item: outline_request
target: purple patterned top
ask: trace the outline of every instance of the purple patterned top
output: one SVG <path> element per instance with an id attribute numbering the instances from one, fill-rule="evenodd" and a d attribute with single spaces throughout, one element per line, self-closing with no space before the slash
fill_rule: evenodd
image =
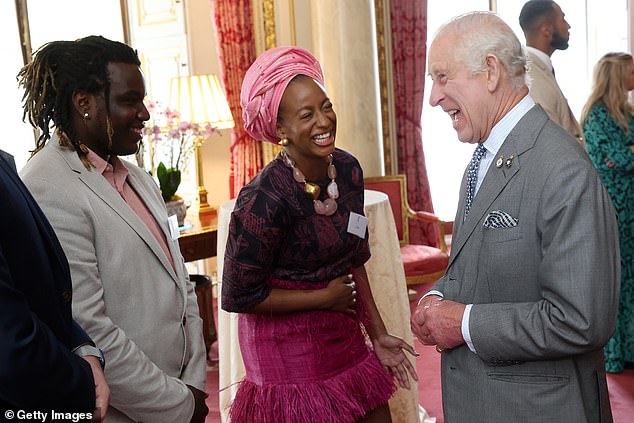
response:
<path id="1" fill-rule="evenodd" d="M 345 274 L 366 262 L 370 256 L 367 231 L 364 239 L 347 232 L 350 211 L 363 215 L 363 172 L 358 162 L 351 154 L 336 148 L 333 157 L 340 196 L 337 200 L 338 207 L 336 213 L 331 216 L 317 215 L 312 202 L 303 192 L 303 185 L 293 179 L 292 170 L 278 157 L 266 166 L 240 192 L 231 218 L 223 271 L 222 292 L 222 309 L 232 312 L 241 312 L 249 309 L 263 301 L 270 294 L 269 278 L 307 282 L 325 282 Z M 330 180 L 326 178 L 317 182 L 321 189 L 320 200 L 325 198 L 326 187 Z"/>

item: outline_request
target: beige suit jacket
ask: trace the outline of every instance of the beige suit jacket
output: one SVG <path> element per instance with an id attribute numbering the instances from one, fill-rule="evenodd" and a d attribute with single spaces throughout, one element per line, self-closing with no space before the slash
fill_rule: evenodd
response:
<path id="1" fill-rule="evenodd" d="M 175 265 L 171 265 L 167 257 L 147 227 L 99 172 L 86 170 L 74 150 L 61 146 L 53 139 L 30 160 L 21 172 L 22 178 L 54 227 L 69 261 L 73 285 L 73 316 L 105 354 L 107 363 L 105 373 L 112 395 L 106 422 L 188 422 L 193 414 L 194 401 L 186 383 L 204 391 L 206 372 L 205 348 L 194 288 L 189 279 L 177 242 L 170 238 L 165 207 L 155 182 L 145 171 L 124 161 L 129 172 L 128 181 L 156 219 L 165 234 Z"/>
<path id="2" fill-rule="evenodd" d="M 529 64 L 529 69 L 528 73 L 530 78 L 529 90 L 532 97 L 536 103 L 540 104 L 549 117 L 563 128 L 586 148 L 585 142 L 581 128 L 570 108 L 568 103 L 557 82 L 555 76 L 544 62 L 531 52 L 528 52 Z"/>

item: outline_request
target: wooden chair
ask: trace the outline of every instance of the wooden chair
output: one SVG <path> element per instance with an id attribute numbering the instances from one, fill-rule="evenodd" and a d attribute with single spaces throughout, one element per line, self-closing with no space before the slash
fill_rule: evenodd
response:
<path id="1" fill-rule="evenodd" d="M 365 178 L 365 189 L 384 192 L 388 196 L 394 217 L 401 248 L 400 247 L 407 283 L 409 285 L 421 284 L 439 279 L 444 273 L 447 267 L 449 258 L 447 246 L 445 242 L 444 222 L 432 213 L 421 211 L 414 211 L 409 207 L 407 199 L 406 180 L 404 174 L 394 176 L 374 177 Z M 408 222 L 409 218 L 437 225 L 437 232 L 438 236 L 437 243 L 438 247 L 425 245 L 409 244 L 409 229 Z"/>
<path id="2" fill-rule="evenodd" d="M 213 311 L 213 301 L 212 280 L 208 275 L 198 274 L 190 274 L 189 277 L 191 281 L 195 283 L 195 289 L 200 316 L 203 322 L 203 336 L 207 354 L 207 358 L 209 358 L 209 352 L 212 344 L 217 340 L 217 336 L 214 316 Z"/>

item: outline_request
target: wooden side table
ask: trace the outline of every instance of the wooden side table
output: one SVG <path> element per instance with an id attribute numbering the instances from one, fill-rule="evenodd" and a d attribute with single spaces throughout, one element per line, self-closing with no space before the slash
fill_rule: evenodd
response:
<path id="1" fill-rule="evenodd" d="M 217 212 L 198 216 L 197 209 L 191 210 L 190 208 L 184 222 L 192 224 L 192 227 L 182 231 L 179 240 L 179 244 L 181 252 L 186 262 L 198 260 L 217 256 L 217 240 L 218 218 Z"/>

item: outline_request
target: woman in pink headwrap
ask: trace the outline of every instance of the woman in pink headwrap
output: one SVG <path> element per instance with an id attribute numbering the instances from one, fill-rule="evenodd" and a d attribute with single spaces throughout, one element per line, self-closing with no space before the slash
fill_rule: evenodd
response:
<path id="1" fill-rule="evenodd" d="M 266 51 L 252 64 L 243 81 L 241 99 L 246 131 L 255 139 L 278 143 L 283 146 L 282 152 L 240 191 L 232 217 L 225 258 L 222 291 L 222 309 L 239 313 L 239 339 L 246 372 L 230 411 L 231 422 L 283 423 L 344 422 L 391 422 L 387 401 L 396 389 L 394 381 L 409 389 L 409 375 L 416 380 L 415 370 L 403 351 L 416 355 L 413 348 L 400 339 L 388 334 L 371 295 L 364 264 L 370 256 L 366 220 L 363 215 L 363 172 L 354 156 L 335 148 L 336 114 L 323 86 L 323 76 L 319 63 L 308 51 L 296 47 L 281 47 Z"/>

